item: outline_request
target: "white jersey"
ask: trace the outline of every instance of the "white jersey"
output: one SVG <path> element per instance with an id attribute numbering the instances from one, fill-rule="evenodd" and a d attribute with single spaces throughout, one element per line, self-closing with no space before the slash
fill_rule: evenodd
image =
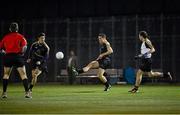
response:
<path id="1" fill-rule="evenodd" d="M 141 45 L 141 54 L 143 54 L 145 58 L 151 58 L 152 54 L 151 53 L 146 54 L 148 52 L 150 51 L 150 48 L 146 47 L 146 42 L 145 41 L 142 43 L 142 45 Z M 145 54 L 145 55 L 144 54 Z"/>

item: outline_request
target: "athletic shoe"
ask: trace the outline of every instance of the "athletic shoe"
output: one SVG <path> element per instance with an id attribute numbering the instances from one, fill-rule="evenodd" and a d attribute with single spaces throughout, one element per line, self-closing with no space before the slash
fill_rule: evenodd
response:
<path id="1" fill-rule="evenodd" d="M 106 85 L 104 91 L 109 91 L 112 86 L 109 84 L 107 87 Z"/>
<path id="2" fill-rule="evenodd" d="M 32 98 L 32 97 L 29 91 L 27 92 L 25 92 L 25 98 Z"/>
<path id="3" fill-rule="evenodd" d="M 138 92 L 138 88 L 136 87 L 133 88 L 129 91 L 127 92 L 134 93 Z"/>
<path id="4" fill-rule="evenodd" d="M 71 70 L 74 76 L 75 74 L 75 76 L 79 75 L 79 74 L 75 67 L 72 66 Z"/>
<path id="5" fill-rule="evenodd" d="M 29 95 L 32 99 L 32 89 L 29 89 Z"/>
<path id="6" fill-rule="evenodd" d="M 7 93 L 5 92 L 3 92 L 1 97 L 3 98 L 7 98 Z"/>

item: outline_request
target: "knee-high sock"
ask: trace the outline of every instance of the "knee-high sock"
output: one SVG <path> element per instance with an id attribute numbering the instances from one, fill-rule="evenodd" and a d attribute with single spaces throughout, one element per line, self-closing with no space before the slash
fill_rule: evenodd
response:
<path id="1" fill-rule="evenodd" d="M 26 92 L 28 91 L 28 79 L 24 79 L 23 81 L 23 85 Z"/>
<path id="2" fill-rule="evenodd" d="M 8 79 L 3 79 L 3 92 L 6 92 L 8 84 Z"/>

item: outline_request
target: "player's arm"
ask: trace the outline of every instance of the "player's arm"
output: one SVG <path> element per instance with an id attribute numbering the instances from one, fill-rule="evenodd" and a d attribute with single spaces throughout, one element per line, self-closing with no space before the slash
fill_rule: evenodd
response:
<path id="1" fill-rule="evenodd" d="M 150 48 L 150 51 L 146 53 L 154 53 L 155 51 L 155 49 L 150 40 L 147 40 L 145 41 Z"/>
<path id="2" fill-rule="evenodd" d="M 4 46 L 4 38 L 1 42 L 0 40 L 0 53 L 5 54 L 6 54 Z"/>
<path id="3" fill-rule="evenodd" d="M 109 42 L 107 42 L 105 43 L 107 48 L 107 52 L 105 52 L 99 55 L 99 58 L 98 56 L 97 60 L 102 58 L 103 57 L 107 55 L 109 55 L 113 53 L 113 49 L 111 47 Z"/>
<path id="4" fill-rule="evenodd" d="M 49 47 L 45 41 L 44 44 L 46 48 L 46 53 L 45 58 L 48 59 L 49 57 L 50 48 Z"/>
<path id="5" fill-rule="evenodd" d="M 22 54 L 24 54 L 27 50 L 27 42 L 25 38 L 23 36 L 21 43 L 22 52 L 21 50 Z"/>
<path id="6" fill-rule="evenodd" d="M 35 52 L 34 54 L 38 57 L 43 60 L 47 60 L 49 56 L 49 51 L 50 49 L 48 45 L 44 42 L 45 43 L 43 43 L 46 49 L 46 51 L 42 54 L 44 55 L 41 55 Z"/>
<path id="7" fill-rule="evenodd" d="M 101 54 L 103 57 L 107 55 L 109 55 L 113 53 L 113 49 L 111 47 L 109 42 L 106 42 L 107 52 Z"/>
<path id="8" fill-rule="evenodd" d="M 140 54 L 134 57 L 136 59 L 142 58 L 144 56 L 148 54 L 154 53 L 155 51 L 155 49 L 150 40 L 146 39 L 148 40 L 145 41 L 148 46 L 149 46 L 150 50 L 144 54 Z"/>

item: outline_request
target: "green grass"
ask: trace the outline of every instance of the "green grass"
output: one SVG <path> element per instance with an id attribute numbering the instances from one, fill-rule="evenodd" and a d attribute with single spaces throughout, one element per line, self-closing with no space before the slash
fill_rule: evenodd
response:
<path id="1" fill-rule="evenodd" d="M 81 114 L 79 113 L 88 114 L 94 113 L 99 114 L 101 113 L 104 114 L 114 113 L 112 114 L 122 113 L 126 113 L 133 114 L 137 113 L 152 114 L 159 114 L 159 113 L 163 114 L 180 113 L 180 90 L 179 86 L 161 86 L 157 85 L 149 86 L 141 86 L 140 93 L 133 94 L 126 92 L 132 87 L 127 85 L 116 85 L 112 87 L 111 91 L 107 92 L 103 92 L 103 85 L 77 85 L 73 86 L 63 85 L 45 85 L 39 84 L 34 88 L 33 93 L 33 99 L 25 99 L 22 85 L 16 84 L 8 86 L 8 99 L 0 99 L 0 114 L 4 113 L 9 114 L 15 113 L 22 114 L 27 113 L 31 114 L 36 113 L 63 113 L 63 114 L 67 113 L 71 114 L 72 113 Z M 3 88 L 1 84 L 0 90 Z"/>

